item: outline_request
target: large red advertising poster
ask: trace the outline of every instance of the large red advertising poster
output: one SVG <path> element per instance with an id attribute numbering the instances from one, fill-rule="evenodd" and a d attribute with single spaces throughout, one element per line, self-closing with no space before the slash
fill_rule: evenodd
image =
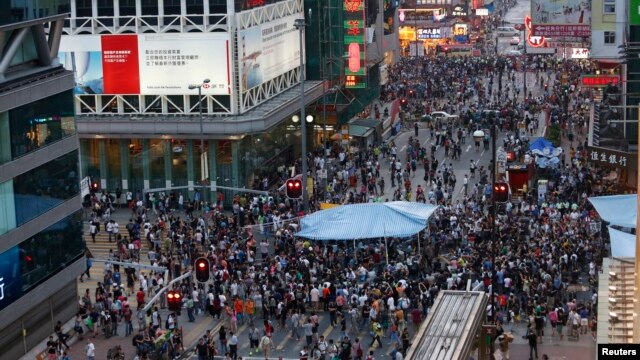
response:
<path id="1" fill-rule="evenodd" d="M 138 35 L 105 35 L 101 36 L 102 62 L 103 68 L 104 94 L 140 94 L 140 78 L 139 67 L 138 44 Z"/>

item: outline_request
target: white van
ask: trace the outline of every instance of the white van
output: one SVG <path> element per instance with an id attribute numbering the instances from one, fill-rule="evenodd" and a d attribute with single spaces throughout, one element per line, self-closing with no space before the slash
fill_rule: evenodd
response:
<path id="1" fill-rule="evenodd" d="M 516 36 L 520 35 L 520 32 L 513 27 L 503 26 L 499 27 L 498 27 L 497 31 L 498 37 L 509 37 Z"/>

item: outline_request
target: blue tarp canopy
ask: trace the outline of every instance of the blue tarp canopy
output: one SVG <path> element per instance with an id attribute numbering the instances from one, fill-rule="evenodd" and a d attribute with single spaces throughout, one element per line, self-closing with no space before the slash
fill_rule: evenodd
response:
<path id="1" fill-rule="evenodd" d="M 602 219 L 608 222 L 612 225 L 629 228 L 636 228 L 637 210 L 637 197 L 636 193 L 631 195 L 618 195 L 594 197 L 590 197 L 589 200 L 591 202 Z"/>
<path id="2" fill-rule="evenodd" d="M 562 152 L 562 147 L 554 147 L 551 142 L 541 137 L 537 138 L 537 139 L 530 143 L 529 147 L 529 151 L 533 154 L 540 157 L 544 156 L 550 158 L 559 156 Z"/>
<path id="3" fill-rule="evenodd" d="M 409 237 L 424 229 L 427 225 L 427 221 L 436 209 L 436 206 L 413 202 L 395 201 L 396 202 L 356 204 L 341 206 L 317 212 L 307 216 L 301 219 L 301 231 L 296 236 L 314 240 L 350 240 L 389 237 Z"/>
<path id="4" fill-rule="evenodd" d="M 610 237 L 611 247 L 611 255 L 614 257 L 618 257 L 635 258 L 636 240 L 636 236 L 622 231 L 617 230 L 611 227 L 608 227 Z"/>
<path id="5" fill-rule="evenodd" d="M 529 150 L 542 150 L 546 148 L 552 148 L 554 147 L 552 143 L 542 137 L 538 138 L 529 144 Z"/>

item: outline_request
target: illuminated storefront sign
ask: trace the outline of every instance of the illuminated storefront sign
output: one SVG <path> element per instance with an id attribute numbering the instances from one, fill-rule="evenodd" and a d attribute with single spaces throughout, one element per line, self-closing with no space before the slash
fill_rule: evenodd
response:
<path id="1" fill-rule="evenodd" d="M 344 28 L 344 43 L 346 63 L 345 64 L 345 88 L 366 88 L 366 62 L 365 55 L 366 51 L 365 47 L 366 41 L 365 21 L 364 19 L 365 11 L 364 0 L 343 0 L 344 20 L 343 24 Z"/>
<path id="2" fill-rule="evenodd" d="M 458 5 L 456 6 L 455 6 L 452 12 L 452 15 L 455 16 L 467 16 L 467 12 L 463 6 Z"/>
<path id="3" fill-rule="evenodd" d="M 467 24 L 455 24 L 453 28 L 453 32 L 454 36 L 462 36 L 467 35 Z"/>
<path id="4" fill-rule="evenodd" d="M 477 9 L 476 10 L 476 16 L 488 16 L 489 14 L 489 12 L 487 8 L 479 8 Z"/>
<path id="5" fill-rule="evenodd" d="M 439 28 L 419 28 L 417 31 L 417 40 L 436 39 L 441 39 L 442 37 L 441 29 Z"/>
<path id="6" fill-rule="evenodd" d="M 587 87 L 605 87 L 609 85 L 618 85 L 620 81 L 620 77 L 616 75 L 583 75 L 581 78 L 581 82 L 582 86 Z"/>
<path id="7" fill-rule="evenodd" d="M 20 255 L 18 245 L 0 254 L 0 311 L 19 298 L 22 294 L 21 272 L 20 263 Z"/>

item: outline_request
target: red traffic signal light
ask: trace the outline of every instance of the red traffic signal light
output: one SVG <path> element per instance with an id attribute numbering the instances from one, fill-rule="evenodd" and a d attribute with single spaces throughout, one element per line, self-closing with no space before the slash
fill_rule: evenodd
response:
<path id="1" fill-rule="evenodd" d="M 296 199 L 302 197 L 302 184 L 301 180 L 297 179 L 288 179 L 286 182 L 286 196 L 289 198 Z"/>
<path id="2" fill-rule="evenodd" d="M 168 308 L 172 311 L 179 311 L 182 305 L 182 296 L 180 292 L 181 291 L 173 290 L 168 290 L 167 293 L 167 302 Z"/>
<path id="3" fill-rule="evenodd" d="M 494 198 L 496 202 L 507 202 L 509 197 L 509 187 L 507 183 L 503 182 L 495 182 L 493 190 L 494 194 Z"/>
<path id="4" fill-rule="evenodd" d="M 198 258 L 195 262 L 195 266 L 196 280 L 200 282 L 207 282 L 210 278 L 210 268 L 208 259 L 204 258 Z"/>

